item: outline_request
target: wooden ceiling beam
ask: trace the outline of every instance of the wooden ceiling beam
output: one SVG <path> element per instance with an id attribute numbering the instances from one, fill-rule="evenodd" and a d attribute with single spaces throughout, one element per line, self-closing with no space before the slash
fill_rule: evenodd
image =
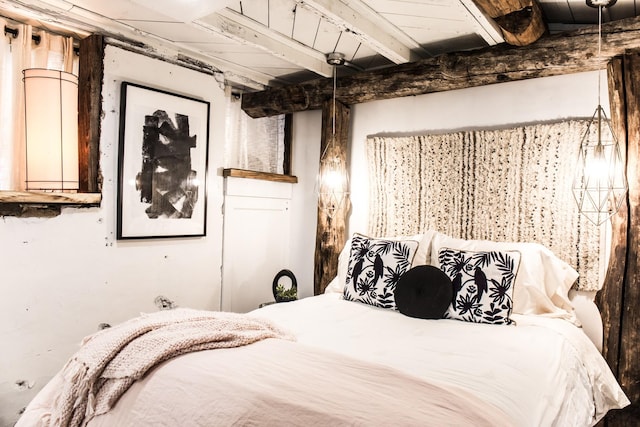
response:
<path id="1" fill-rule="evenodd" d="M 519 46 L 526 46 L 538 40 L 546 31 L 546 26 L 542 15 L 542 11 L 537 0 L 473 0 L 482 11 L 494 20 L 499 26 L 506 42 L 512 45 Z"/>
<path id="2" fill-rule="evenodd" d="M 477 3 L 473 0 L 459 0 L 460 4 L 477 24 L 476 33 L 490 46 L 491 46 L 505 42 L 501 29 L 495 21 L 479 7 Z"/>
<path id="3" fill-rule="evenodd" d="M 345 0 L 341 1 L 329 0 L 296 0 L 299 5 L 308 9 L 327 20 L 343 31 L 347 31 L 361 42 L 396 64 L 409 62 L 430 56 L 419 44 L 389 22 L 360 0 Z"/>
<path id="4" fill-rule="evenodd" d="M 316 73 L 321 76 L 327 77 L 332 76 L 332 66 L 326 63 L 326 57 L 322 54 L 263 25 L 230 9 L 225 9 L 213 14 L 202 18 L 194 22 L 204 28 L 242 44 L 251 46 L 265 51 L 286 61 Z"/>
<path id="5" fill-rule="evenodd" d="M 358 73 L 337 79 L 337 99 L 348 105 L 371 101 L 423 94 L 533 78 L 603 69 L 609 59 L 631 49 L 640 49 L 640 16 L 607 23 L 602 25 L 602 51 L 598 57 L 598 26 L 590 26 L 571 32 L 547 36 L 528 46 L 518 47 L 504 44 L 474 51 L 448 54 L 378 70 Z M 319 79 L 300 84 L 281 88 L 271 88 L 264 91 L 244 94 L 242 101 L 242 109 L 253 118 L 321 108 L 322 102 L 332 95 L 332 79 Z"/>

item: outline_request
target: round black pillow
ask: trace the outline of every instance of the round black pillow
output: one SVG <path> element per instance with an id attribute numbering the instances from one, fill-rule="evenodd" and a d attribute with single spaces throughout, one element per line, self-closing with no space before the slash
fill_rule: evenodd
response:
<path id="1" fill-rule="evenodd" d="M 403 274 L 402 274 L 397 283 L 395 291 L 395 300 L 396 306 L 402 314 L 412 317 L 427 319 L 441 319 L 452 301 L 453 295 L 453 288 L 451 280 L 443 271 L 436 267 L 429 265 L 421 265 L 412 268 Z"/>

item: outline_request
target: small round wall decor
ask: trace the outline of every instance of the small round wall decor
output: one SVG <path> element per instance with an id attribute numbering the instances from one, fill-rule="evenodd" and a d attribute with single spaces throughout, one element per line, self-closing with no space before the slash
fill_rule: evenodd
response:
<path id="1" fill-rule="evenodd" d="M 276 302 L 285 302 L 292 301 L 297 299 L 297 281 L 295 275 L 290 270 L 284 269 L 277 273 L 273 280 L 272 289 L 274 297 Z"/>

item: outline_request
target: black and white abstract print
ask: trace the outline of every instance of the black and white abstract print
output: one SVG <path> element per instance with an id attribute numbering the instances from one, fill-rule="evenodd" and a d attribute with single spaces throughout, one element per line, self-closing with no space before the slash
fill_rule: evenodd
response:
<path id="1" fill-rule="evenodd" d="M 463 251 L 445 248 L 440 250 L 438 258 L 441 268 L 452 280 L 453 288 L 453 297 L 452 302 L 444 317 L 465 321 L 479 323 L 502 324 L 512 324 L 510 317 L 513 305 L 512 295 L 515 278 L 520 257 L 518 252 L 501 252 L 497 251 L 481 252 Z"/>
<path id="2" fill-rule="evenodd" d="M 408 240 L 404 241 L 373 239 L 361 235 L 355 234 L 352 239 L 350 255 L 344 295 L 345 300 L 355 301 L 383 308 L 396 309 L 394 294 L 396 285 L 401 275 L 410 269 L 412 260 L 418 245 L 417 241 Z"/>
<path id="3" fill-rule="evenodd" d="M 175 123 L 164 110 L 157 110 L 153 114 L 145 116 L 145 121 L 143 126 L 142 159 L 141 171 L 137 175 L 136 180 L 137 188 L 140 192 L 140 201 L 149 205 L 145 211 L 149 219 L 153 219 L 161 217 L 170 218 L 191 218 L 193 211 L 198 199 L 197 172 L 192 168 L 191 159 L 191 150 L 196 147 L 196 135 L 190 135 L 189 126 L 189 116 L 175 113 Z"/>

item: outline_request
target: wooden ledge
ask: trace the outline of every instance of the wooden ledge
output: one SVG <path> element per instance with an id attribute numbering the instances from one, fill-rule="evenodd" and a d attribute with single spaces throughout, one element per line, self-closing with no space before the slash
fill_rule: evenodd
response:
<path id="1" fill-rule="evenodd" d="M 278 182 L 293 183 L 297 183 L 298 181 L 297 177 L 292 175 L 287 175 L 254 171 L 241 169 L 227 168 L 223 170 L 223 177 L 231 177 L 244 178 L 264 180 Z"/>
<path id="2" fill-rule="evenodd" d="M 11 191 L 0 191 L 0 203 L 25 204 L 58 205 L 70 205 L 93 206 L 99 206 L 101 201 L 101 193 L 67 193 L 55 192 Z"/>

